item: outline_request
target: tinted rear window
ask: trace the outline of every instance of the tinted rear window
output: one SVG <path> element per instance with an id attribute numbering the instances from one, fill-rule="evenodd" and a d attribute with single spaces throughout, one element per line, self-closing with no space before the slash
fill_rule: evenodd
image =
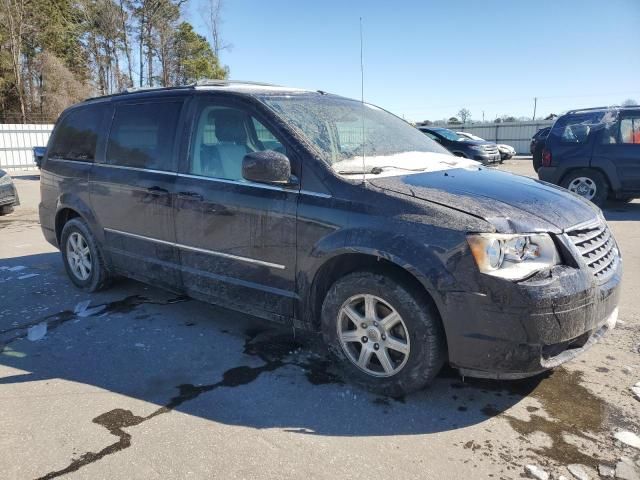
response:
<path id="1" fill-rule="evenodd" d="M 562 143 L 569 143 L 582 144 L 587 142 L 593 132 L 596 130 L 609 127 L 615 123 L 616 113 L 612 111 L 595 111 L 566 115 L 559 118 L 554 125 L 550 133 L 553 137 L 558 137 Z"/>
<path id="2" fill-rule="evenodd" d="M 117 105 L 110 133 L 107 150 L 107 163 L 125 166 L 169 171 L 173 170 L 173 150 L 177 124 L 180 112 L 182 101 L 164 102 Z"/>
<path id="3" fill-rule="evenodd" d="M 56 128 L 55 132 L 49 152 L 49 157 L 82 161 L 94 161 L 98 135 L 102 122 L 105 107 L 102 105 L 93 105 L 72 110 L 66 115 L 62 119 Z"/>

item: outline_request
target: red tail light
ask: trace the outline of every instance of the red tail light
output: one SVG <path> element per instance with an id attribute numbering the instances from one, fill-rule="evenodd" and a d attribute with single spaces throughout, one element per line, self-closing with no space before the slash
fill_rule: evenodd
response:
<path id="1" fill-rule="evenodd" d="M 542 166 L 547 167 L 551 166 L 552 156 L 551 151 L 545 148 L 543 151 L 542 156 Z"/>

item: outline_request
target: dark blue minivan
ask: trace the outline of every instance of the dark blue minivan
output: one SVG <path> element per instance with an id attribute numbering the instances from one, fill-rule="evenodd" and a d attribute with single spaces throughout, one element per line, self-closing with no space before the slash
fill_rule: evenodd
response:
<path id="1" fill-rule="evenodd" d="M 57 122 L 42 160 L 40 222 L 46 239 L 61 250 L 64 266 L 72 282 L 83 291 L 94 292 L 107 286 L 110 280 L 122 275 L 261 318 L 320 333 L 347 379 L 380 393 L 396 396 L 423 388 L 447 362 L 465 376 L 512 379 L 534 375 L 577 357 L 616 325 L 623 263 L 617 243 L 598 207 L 560 187 L 488 168 L 474 160 L 457 157 L 406 122 L 376 106 L 330 94 L 262 84 L 209 80 L 186 86 L 135 91 L 87 100 L 66 110 Z"/>
<path id="2" fill-rule="evenodd" d="M 601 206 L 607 199 L 627 201 L 640 196 L 640 107 L 604 107 L 570 111 L 557 119 L 550 132 L 543 152 L 542 165 L 538 172 L 539 179 L 559 185 Z"/>

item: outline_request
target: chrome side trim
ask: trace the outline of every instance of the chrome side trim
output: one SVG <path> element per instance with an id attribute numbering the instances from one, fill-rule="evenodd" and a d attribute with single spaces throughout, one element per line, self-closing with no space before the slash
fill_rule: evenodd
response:
<path id="1" fill-rule="evenodd" d="M 101 163 L 94 163 L 94 165 L 109 168 L 137 171 L 152 173 L 162 174 L 166 175 L 177 176 L 177 173 L 174 172 L 157 170 L 144 168 L 117 165 Z"/>
<path id="2" fill-rule="evenodd" d="M 299 193 L 303 195 L 312 196 L 320 198 L 332 198 L 332 195 L 318 192 L 315 192 L 307 190 L 300 190 Z"/>
<path id="3" fill-rule="evenodd" d="M 88 159 L 87 161 L 75 160 L 65 159 L 53 157 L 49 157 L 48 156 L 47 161 L 52 161 L 65 163 L 69 163 L 87 165 L 93 165 L 95 164 L 93 160 L 89 161 Z"/>
<path id="4" fill-rule="evenodd" d="M 123 235 L 138 239 L 175 247 L 184 250 L 207 254 L 244 262 L 265 266 L 282 270 L 286 268 L 284 265 L 273 263 L 251 258 L 200 248 L 153 238 L 141 235 L 109 228 L 104 228 L 104 231 Z"/>
<path id="5" fill-rule="evenodd" d="M 210 181 L 228 184 L 248 186 L 276 191 L 295 193 L 322 198 L 333 198 L 330 194 L 315 192 L 307 190 L 297 190 L 290 188 L 281 187 L 274 185 L 269 185 L 252 182 L 243 182 L 239 181 L 191 174 L 187 174 L 143 168 L 92 162 L 60 159 L 53 158 L 52 160 L 64 162 L 90 164 L 102 167 L 162 174 L 185 178 Z"/>
<path id="6" fill-rule="evenodd" d="M 271 185 L 261 184 L 253 182 L 241 181 L 225 179 L 220 178 L 203 176 L 191 174 L 186 174 L 178 173 L 177 175 L 178 177 L 187 178 L 210 181 L 221 183 L 254 187 L 271 190 L 287 192 L 292 193 L 298 193 L 298 190 Z"/>

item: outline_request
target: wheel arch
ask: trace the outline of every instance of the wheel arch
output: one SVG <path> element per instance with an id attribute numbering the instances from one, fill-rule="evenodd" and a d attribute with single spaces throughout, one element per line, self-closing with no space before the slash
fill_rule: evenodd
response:
<path id="1" fill-rule="evenodd" d="M 391 276 L 406 285 L 420 295 L 425 295 L 429 302 L 432 303 L 445 332 L 441 311 L 443 311 L 442 300 L 431 281 L 416 268 L 412 265 L 395 256 L 381 252 L 367 249 L 363 249 L 356 251 L 351 250 L 336 252 L 319 266 L 314 275 L 306 299 L 306 303 L 310 308 L 305 309 L 305 322 L 309 323 L 314 330 L 320 326 L 320 316 L 324 299 L 331 286 L 340 278 L 355 271 L 368 270 Z"/>
<path id="2" fill-rule="evenodd" d="M 75 195 L 65 194 L 58 198 L 54 224 L 56 239 L 60 246 L 62 230 L 65 224 L 73 218 L 81 218 L 88 226 L 92 234 L 102 243 L 103 238 L 103 234 L 91 209 L 83 199 Z"/>
<path id="3" fill-rule="evenodd" d="M 596 171 L 602 175 L 607 183 L 607 185 L 609 188 L 609 194 L 615 193 L 619 190 L 619 186 L 617 189 L 616 187 L 607 171 L 598 166 L 580 167 L 576 166 L 567 169 L 563 174 L 559 181 L 559 185 L 563 186 L 568 177 L 572 174 L 577 171 L 584 170 L 591 170 Z M 615 181 L 619 182 L 616 175 Z"/>

